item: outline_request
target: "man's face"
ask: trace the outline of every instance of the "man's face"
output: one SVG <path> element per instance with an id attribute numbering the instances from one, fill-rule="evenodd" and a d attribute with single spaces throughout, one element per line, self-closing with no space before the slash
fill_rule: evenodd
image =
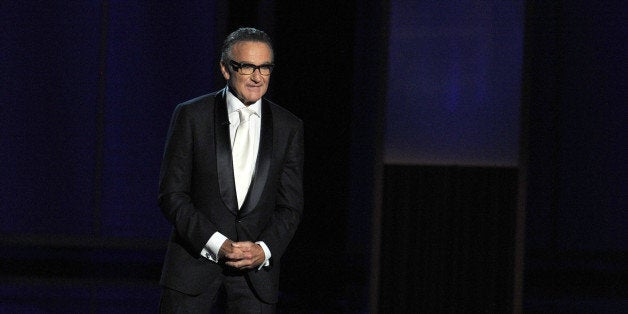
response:
<path id="1" fill-rule="evenodd" d="M 257 101 L 266 93 L 270 79 L 270 75 L 266 76 L 260 74 L 260 71 L 256 69 L 252 74 L 246 75 L 240 73 L 234 70 L 231 65 L 221 63 L 221 71 L 235 95 L 247 106 Z M 245 41 L 234 44 L 231 51 L 231 58 L 238 63 L 246 63 L 258 66 L 272 63 L 272 54 L 268 45 L 261 42 Z"/>

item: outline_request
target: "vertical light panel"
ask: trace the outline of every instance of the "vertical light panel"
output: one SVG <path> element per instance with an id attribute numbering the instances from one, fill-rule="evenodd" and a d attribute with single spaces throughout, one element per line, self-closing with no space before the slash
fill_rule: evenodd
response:
<path id="1" fill-rule="evenodd" d="M 384 159 L 387 163 L 444 164 L 512 166 L 517 164 L 518 149 L 523 19 L 523 1 L 397 1 L 391 1 L 388 86 Z"/>
<path id="2" fill-rule="evenodd" d="M 98 90 L 98 75 L 101 9 L 99 2 L 52 2 L 45 5 L 35 5 L 29 2 L 3 2 L 0 11 L 0 118 L 0 208 L 3 214 L 0 220 L 0 234 L 89 235 L 92 231 L 92 210 L 94 203 L 94 164 L 96 109 Z"/>

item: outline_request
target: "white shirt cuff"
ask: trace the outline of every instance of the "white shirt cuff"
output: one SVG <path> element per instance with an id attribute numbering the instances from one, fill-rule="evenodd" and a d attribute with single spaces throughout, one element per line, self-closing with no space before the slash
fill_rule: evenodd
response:
<path id="1" fill-rule="evenodd" d="M 262 241 L 258 241 L 254 243 L 261 245 L 259 246 L 261 246 L 263 250 L 265 255 L 265 259 L 263 263 L 259 266 L 258 270 L 261 270 L 262 268 L 270 265 L 270 263 L 269 261 L 271 257 L 271 253 L 269 249 L 266 244 Z"/>
<path id="2" fill-rule="evenodd" d="M 225 240 L 229 239 L 217 231 L 210 238 L 201 252 L 201 256 L 202 256 L 214 262 L 218 263 L 218 254 L 221 247 Z"/>

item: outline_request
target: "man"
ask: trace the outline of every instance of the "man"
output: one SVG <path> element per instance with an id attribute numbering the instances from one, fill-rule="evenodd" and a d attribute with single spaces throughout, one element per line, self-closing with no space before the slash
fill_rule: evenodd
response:
<path id="1" fill-rule="evenodd" d="M 160 176 L 159 206 L 173 228 L 165 259 L 160 282 L 163 288 L 160 309 L 161 313 L 184 313 L 209 312 L 220 289 L 226 294 L 227 311 L 231 313 L 273 313 L 278 299 L 280 259 L 293 236 L 302 216 L 303 122 L 287 111 L 263 97 L 267 90 L 273 66 L 273 52 L 270 40 L 266 33 L 252 28 L 241 28 L 230 34 L 224 42 L 220 63 L 221 71 L 228 85 L 222 90 L 190 100 L 177 106 L 174 112 L 168 134 Z"/>

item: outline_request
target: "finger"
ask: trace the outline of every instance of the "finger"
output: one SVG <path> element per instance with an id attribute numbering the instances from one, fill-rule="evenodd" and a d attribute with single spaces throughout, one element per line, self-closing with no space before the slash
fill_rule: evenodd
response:
<path id="1" fill-rule="evenodd" d="M 256 244 L 250 241 L 244 241 L 242 242 L 233 242 L 232 245 L 233 247 L 244 248 L 250 248 L 254 246 Z"/>
<path id="2" fill-rule="evenodd" d="M 243 259 L 247 257 L 241 252 L 232 252 L 225 255 L 225 257 L 229 260 L 234 261 L 238 261 Z"/>
<path id="3" fill-rule="evenodd" d="M 241 260 L 237 261 L 232 261 L 226 262 L 226 265 L 230 266 L 234 268 L 241 269 L 245 269 L 250 268 L 250 263 L 249 263 L 244 260 Z"/>

